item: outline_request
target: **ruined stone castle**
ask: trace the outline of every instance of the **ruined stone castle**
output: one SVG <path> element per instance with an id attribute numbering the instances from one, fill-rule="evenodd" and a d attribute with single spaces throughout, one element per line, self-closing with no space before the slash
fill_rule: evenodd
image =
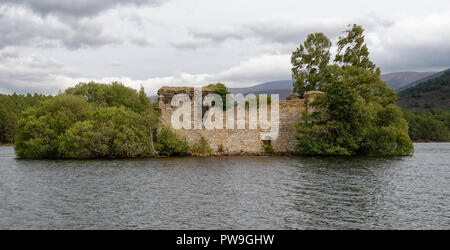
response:
<path id="1" fill-rule="evenodd" d="M 306 93 L 303 100 L 294 95 L 292 95 L 285 100 L 279 100 L 279 133 L 277 138 L 273 140 L 262 140 L 260 134 L 267 131 L 259 127 L 256 129 L 249 129 L 248 122 L 249 117 L 247 108 L 245 118 L 246 125 L 245 129 L 229 129 L 225 126 L 221 129 L 216 129 L 208 130 L 203 127 L 202 129 L 180 129 L 174 130 L 177 134 L 185 138 L 190 145 L 196 144 L 203 137 L 207 140 L 214 153 L 238 155 L 241 154 L 261 154 L 265 153 L 264 145 L 270 145 L 274 153 L 291 153 L 294 151 L 297 141 L 294 136 L 296 129 L 295 124 L 300 121 L 303 111 L 312 112 L 311 104 L 317 94 L 322 93 L 318 91 L 311 91 Z M 187 94 L 193 101 L 194 93 L 194 88 L 190 87 L 162 87 L 158 92 L 158 106 L 161 112 L 160 121 L 163 126 L 172 127 L 171 122 L 172 115 L 177 108 L 171 105 L 172 96 L 179 94 Z M 202 88 L 202 95 L 203 97 L 213 92 L 214 88 Z M 226 116 L 226 110 L 222 113 Z M 270 103 L 267 108 L 270 110 Z"/>

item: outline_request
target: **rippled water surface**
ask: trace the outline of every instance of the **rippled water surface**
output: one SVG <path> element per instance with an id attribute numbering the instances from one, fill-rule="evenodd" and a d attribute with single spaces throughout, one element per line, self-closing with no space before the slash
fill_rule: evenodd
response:
<path id="1" fill-rule="evenodd" d="M 383 158 L 315 158 L 287 157 L 235 157 L 97 161 L 35 161 L 15 159 L 14 149 L 10 147 L 0 147 L 0 229 L 450 229 L 450 143 L 442 144 L 415 144 L 416 152 L 413 157 Z"/>

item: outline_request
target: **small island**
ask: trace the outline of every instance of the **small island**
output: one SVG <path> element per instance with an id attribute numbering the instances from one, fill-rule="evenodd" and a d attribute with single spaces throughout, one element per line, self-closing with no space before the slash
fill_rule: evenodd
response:
<path id="1" fill-rule="evenodd" d="M 357 25 L 350 25 L 338 42 L 338 53 L 332 62 L 330 49 L 333 43 L 322 33 L 311 33 L 291 56 L 294 95 L 276 104 L 280 114 L 276 136 L 259 137 L 265 129 L 245 127 L 238 129 L 233 126 L 220 129 L 206 130 L 202 127 L 190 130 L 175 128 L 169 123 L 174 109 L 171 100 L 176 94 L 186 94 L 189 99 L 193 99 L 193 88 L 164 87 L 160 89 L 157 103 L 153 103 L 147 98 L 143 86 L 139 92 L 116 82 L 111 84 L 81 83 L 56 96 L 33 96 L 32 100 L 41 99 L 24 111 L 17 123 L 16 152 L 18 157 L 32 159 L 97 159 L 140 158 L 161 156 L 212 155 L 263 155 L 284 154 L 307 155 L 380 155 L 409 155 L 413 153 L 413 145 L 408 133 L 408 124 L 399 108 L 395 104 L 398 95 L 380 79 L 380 70 L 369 58 L 369 52 L 364 40 L 364 29 Z M 210 84 L 203 90 L 202 97 L 215 93 L 228 108 L 224 112 L 230 112 L 240 103 L 226 103 L 228 91 L 224 84 Z M 256 100 L 258 106 L 269 101 L 268 110 L 276 108 L 269 97 Z M 248 106 L 244 119 L 252 119 Z M 202 116 L 206 115 L 204 106 Z"/>

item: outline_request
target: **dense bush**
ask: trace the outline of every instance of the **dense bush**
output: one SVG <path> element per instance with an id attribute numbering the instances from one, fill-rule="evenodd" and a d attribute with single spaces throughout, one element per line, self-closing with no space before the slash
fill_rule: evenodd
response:
<path id="1" fill-rule="evenodd" d="M 186 140 L 181 138 L 174 132 L 168 127 L 163 127 L 158 135 L 157 141 L 155 144 L 155 148 L 160 155 L 171 156 L 182 156 L 187 155 L 190 151 L 190 147 Z"/>
<path id="2" fill-rule="evenodd" d="M 292 76 L 300 78 L 295 81 L 295 91 L 301 96 L 306 90 L 317 89 L 324 91 L 324 95 L 318 96 L 313 104 L 317 112 L 303 115 L 303 121 L 298 124 L 296 137 L 299 142 L 295 152 L 304 155 L 410 155 L 413 151 L 413 145 L 408 135 L 408 125 L 404 119 L 401 111 L 395 104 L 396 96 L 394 91 L 388 88 L 385 83 L 380 80 L 380 71 L 368 58 L 369 53 L 364 42 L 363 29 L 355 24 L 338 43 L 338 53 L 335 60 L 336 64 L 329 65 L 325 60 L 329 59 L 329 49 L 331 45 L 323 34 L 310 35 L 305 45 L 293 53 L 292 61 L 295 62 L 293 71 L 300 71 Z M 308 66 L 302 65 L 321 61 L 319 66 Z M 305 50 L 306 46 L 312 50 Z"/>
<path id="3" fill-rule="evenodd" d="M 23 158 L 57 158 L 58 153 L 59 139 L 66 131 L 77 122 L 88 120 L 92 117 L 93 113 L 92 106 L 81 97 L 68 95 L 59 95 L 54 98 L 44 102 L 39 108 L 31 108 L 24 112 L 23 118 L 18 122 L 18 135 L 15 146 L 17 155 Z"/>
<path id="4" fill-rule="evenodd" d="M 26 111 L 18 126 L 18 135 L 16 145 L 16 152 L 19 157 L 26 158 L 74 158 L 79 159 L 102 158 L 130 158 L 150 156 L 154 154 L 153 141 L 153 134 L 156 130 L 157 124 L 157 113 L 146 96 L 143 89 L 139 92 L 117 83 L 109 85 L 91 83 L 87 84 L 80 84 L 66 91 L 67 94 L 61 94 L 52 99 L 45 101 L 39 108 L 31 108 Z"/>
<path id="5" fill-rule="evenodd" d="M 64 135 L 60 137 L 60 143 L 58 151 L 59 158 L 131 158 L 151 156 L 151 148 L 149 123 L 142 117 L 138 114 L 122 106 L 120 107 L 114 107 L 98 108 L 95 113 L 92 120 L 77 123 L 66 131 Z"/>

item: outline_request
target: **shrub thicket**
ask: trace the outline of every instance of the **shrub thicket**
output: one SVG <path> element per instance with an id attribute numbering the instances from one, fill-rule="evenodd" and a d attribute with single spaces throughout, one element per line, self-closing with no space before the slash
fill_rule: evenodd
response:
<path id="1" fill-rule="evenodd" d="M 82 83 L 67 90 L 65 94 L 61 94 L 44 102 L 38 107 L 31 108 L 26 111 L 18 124 L 18 134 L 15 147 L 17 155 L 22 158 L 63 158 L 80 159 L 103 158 L 130 158 L 150 156 L 154 154 L 153 139 L 157 126 L 158 114 L 153 107 L 142 88 L 140 92 L 116 83 L 108 85 L 92 83 Z"/>
<path id="2" fill-rule="evenodd" d="M 158 151 L 159 155 L 172 156 L 183 156 L 188 154 L 191 150 L 189 145 L 185 139 L 180 137 L 168 127 L 163 127 L 159 133 L 157 141 L 155 145 L 156 150 Z"/>

